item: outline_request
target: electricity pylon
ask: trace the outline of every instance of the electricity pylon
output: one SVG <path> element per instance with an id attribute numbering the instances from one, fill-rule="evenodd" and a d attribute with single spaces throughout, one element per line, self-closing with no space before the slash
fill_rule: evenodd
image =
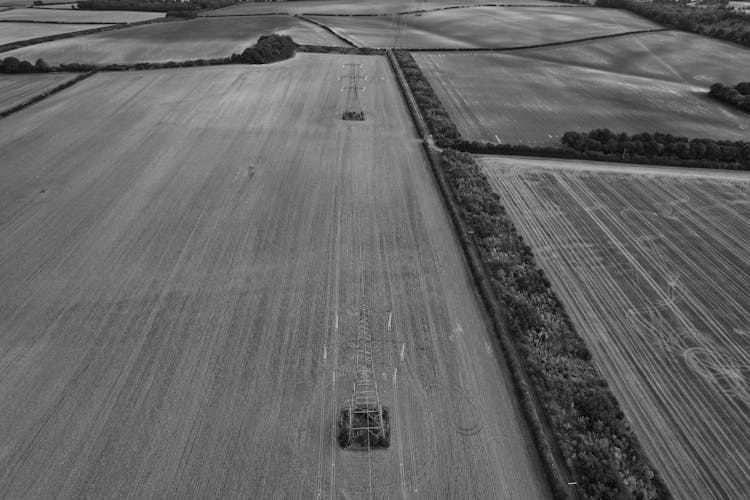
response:
<path id="1" fill-rule="evenodd" d="M 361 105 L 359 97 L 359 92 L 365 90 L 364 86 L 359 84 L 361 80 L 366 80 L 366 76 L 360 74 L 362 64 L 352 62 L 344 65 L 348 70 L 345 75 L 342 75 L 341 79 L 346 79 L 347 82 L 342 89 L 347 91 L 346 100 L 342 117 L 345 120 L 356 120 L 361 121 L 365 119 L 364 112 Z"/>
<path id="2" fill-rule="evenodd" d="M 387 407 L 382 405 L 379 398 L 376 379 L 374 375 L 372 349 L 372 341 L 369 323 L 369 309 L 365 303 L 360 305 L 355 378 L 352 395 L 349 405 L 341 410 L 339 420 L 339 442 L 344 447 L 354 447 L 366 449 L 373 447 L 388 447 L 390 443 L 390 427 Z"/>

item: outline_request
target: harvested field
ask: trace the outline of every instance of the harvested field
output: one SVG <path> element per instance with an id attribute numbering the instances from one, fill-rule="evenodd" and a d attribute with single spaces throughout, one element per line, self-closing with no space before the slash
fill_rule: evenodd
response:
<path id="1" fill-rule="evenodd" d="M 108 26 L 108 24 L 95 25 L 87 24 L 61 24 L 39 23 L 13 22 L 2 22 L 0 25 L 0 45 L 27 40 L 60 34 L 86 30 L 101 26 Z M 9 53 L 3 53 L 3 57 L 8 57 Z"/>
<path id="2" fill-rule="evenodd" d="M 271 2 L 248 2 L 225 8 L 205 12 L 205 16 L 248 15 L 275 13 L 300 14 L 308 13 L 321 14 L 350 15 L 384 15 L 417 10 L 418 5 L 416 1 L 408 2 L 400 0 L 367 1 L 347 0 L 307 0 L 303 1 Z M 479 5 L 493 3 L 528 5 L 564 5 L 559 3 L 550 1 L 514 0 L 496 2 L 477 0 L 425 0 L 420 7 L 423 10 L 431 10 L 449 7 Z"/>
<path id="3" fill-rule="evenodd" d="M 76 76 L 75 74 L 57 73 L 50 74 L 18 75 L 0 75 L 0 111 L 6 110 L 24 102 L 55 87 Z"/>
<path id="4" fill-rule="evenodd" d="M 690 34 L 666 32 L 622 37 L 540 49 L 528 49 L 503 53 L 415 53 L 414 56 L 461 132 L 467 139 L 541 145 L 558 144 L 560 136 L 567 130 L 587 131 L 596 127 L 631 133 L 660 131 L 691 137 L 739 140 L 746 140 L 750 134 L 750 115 L 732 107 L 720 104 L 706 95 L 709 85 L 716 81 L 734 82 L 746 77 L 746 68 L 750 67 L 750 51 L 718 41 Z"/>
<path id="5" fill-rule="evenodd" d="M 23 8 L 10 10 L 0 13 L 0 20 L 53 22 L 68 23 L 109 23 L 113 24 L 136 22 L 165 17 L 165 13 L 155 12 L 120 11 L 99 11 L 66 9 L 62 10 L 60 5 L 55 5 L 56 9 Z"/>
<path id="6" fill-rule="evenodd" d="M 75 497 L 376 498 L 457 496 L 536 499 L 549 496 L 510 385 L 510 379 L 478 303 L 458 245 L 391 70 L 383 57 L 359 57 L 369 84 L 362 98 L 366 121 L 341 121 L 340 69 L 351 57 L 300 53 L 294 59 L 266 66 L 229 66 L 98 74 L 2 121 L 0 180 L 0 407 L 0 497 Z M 370 453 L 341 450 L 336 441 L 337 415 L 350 395 L 359 305 L 369 305 L 377 380 L 383 403 L 390 408 L 391 448 Z"/>
<path id="7" fill-rule="evenodd" d="M 617 397 L 642 444 L 676 498 L 742 499 L 750 489 L 750 437 L 747 432 L 750 423 L 750 262 L 746 257 L 750 242 L 750 173 L 672 169 L 499 157 L 482 159 L 487 175 L 525 240 L 529 243 Z"/>
<path id="8" fill-rule="evenodd" d="M 244 18 L 201 19 L 144 25 L 45 43 L 14 50 L 8 53 L 19 58 L 30 59 L 42 58 L 50 64 L 73 63 L 109 64 L 114 63 L 160 62 L 227 57 L 253 45 L 261 35 L 274 33 L 290 35 L 299 44 L 346 45 L 342 41 L 322 28 L 296 18 L 285 16 L 259 16 Z"/>
<path id="9" fill-rule="evenodd" d="M 515 7 L 476 7 L 462 9 L 427 12 L 420 16 L 408 15 L 399 17 L 403 24 L 400 47 L 407 48 L 489 48 L 514 47 L 553 42 L 639 30 L 660 28 L 661 27 L 643 18 L 621 10 L 582 7 L 576 8 L 542 7 L 535 8 Z M 313 18 L 345 34 L 361 46 L 382 47 L 394 47 L 396 29 L 393 16 L 370 17 L 320 17 Z"/>

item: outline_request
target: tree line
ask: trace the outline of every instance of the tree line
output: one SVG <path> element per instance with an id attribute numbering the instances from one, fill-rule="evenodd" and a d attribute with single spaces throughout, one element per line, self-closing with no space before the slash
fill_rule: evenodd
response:
<path id="1" fill-rule="evenodd" d="M 665 26 L 712 37 L 736 43 L 750 47 L 750 15 L 722 6 L 703 6 L 696 8 L 676 2 L 658 3 L 633 2 L 629 0 L 596 0 L 595 7 L 610 7 L 628 10 Z"/>
<path id="2" fill-rule="evenodd" d="M 569 131 L 564 133 L 561 139 L 562 144 L 578 152 L 585 158 L 595 157 L 601 155 L 608 159 L 614 157 L 637 162 L 671 164 L 689 166 L 746 169 L 750 168 L 750 142 L 718 140 L 701 138 L 691 139 L 664 133 L 642 133 L 630 135 L 624 132 L 616 133 L 605 128 L 583 132 Z"/>
<path id="3" fill-rule="evenodd" d="M 741 82 L 734 86 L 730 86 L 719 82 L 717 82 L 710 87 L 709 94 L 710 96 L 726 102 L 735 106 L 745 111 L 750 111 L 750 82 Z"/>

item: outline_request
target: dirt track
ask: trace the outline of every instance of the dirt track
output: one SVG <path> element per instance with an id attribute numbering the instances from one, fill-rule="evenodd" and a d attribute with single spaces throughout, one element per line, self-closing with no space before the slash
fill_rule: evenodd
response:
<path id="1" fill-rule="evenodd" d="M 482 160 L 493 186 L 542 265 L 626 413 L 644 447 L 676 498 L 743 499 L 750 489 L 750 439 L 746 430 L 750 424 L 750 264 L 745 256 L 750 245 L 750 173 L 629 166 L 588 162 L 486 157 Z"/>
<path id="2" fill-rule="evenodd" d="M 541 471 L 477 300 L 405 108 L 384 57 L 360 58 L 368 78 L 363 100 L 367 121 L 341 122 L 340 74 L 349 57 L 310 54 L 265 67 L 230 67 L 100 74 L 4 120 L 0 146 L 0 397 L 0 496 L 37 498 L 49 496 L 380 498 L 414 497 L 543 498 L 548 495 Z M 343 343 L 356 339 L 356 310 L 362 301 L 369 304 L 381 397 L 392 411 L 392 448 L 369 454 L 339 450 L 334 439 L 334 414 L 350 394 L 353 350 Z"/>

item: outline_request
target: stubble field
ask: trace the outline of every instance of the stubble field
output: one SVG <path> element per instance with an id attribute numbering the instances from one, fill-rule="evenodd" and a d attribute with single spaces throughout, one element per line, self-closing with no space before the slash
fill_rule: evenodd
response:
<path id="1" fill-rule="evenodd" d="M 69 23 L 112 23 L 110 24 L 137 22 L 165 17 L 164 12 L 113 11 L 72 10 L 72 9 L 61 10 L 59 4 L 55 10 L 34 8 L 22 8 L 14 9 L 0 13 L 0 20 L 19 21 L 31 21 Z"/>
<path id="2" fill-rule="evenodd" d="M 204 18 L 193 20 L 143 25 L 39 44 L 10 51 L 7 55 L 30 60 L 42 58 L 50 64 L 73 63 L 103 64 L 149 62 L 164 62 L 227 57 L 255 44 L 260 36 L 273 33 L 290 35 L 298 44 L 345 45 L 341 40 L 325 30 L 311 23 L 288 16 L 254 16 L 248 17 L 210 19 Z"/>
<path id="3" fill-rule="evenodd" d="M 24 102 L 77 76 L 76 74 L 56 73 L 51 74 L 31 75 L 0 75 L 0 111 L 6 110 Z"/>
<path id="4" fill-rule="evenodd" d="M 516 47 L 544 43 L 557 42 L 580 38 L 656 28 L 660 27 L 647 20 L 621 10 L 580 7 L 477 7 L 428 12 L 420 16 L 410 15 L 398 16 L 402 25 L 400 48 L 489 48 Z M 319 17 L 313 18 L 343 33 L 362 46 L 383 47 L 393 47 L 397 23 L 393 16 L 365 17 Z"/>
<path id="5" fill-rule="evenodd" d="M 747 77 L 745 68 L 750 67 L 750 52 L 729 44 L 687 33 L 664 32 L 620 37 L 561 46 L 490 54 L 415 53 L 414 56 L 461 132 L 467 139 L 541 145 L 557 145 L 562 134 L 569 130 L 585 131 L 605 127 L 612 130 L 633 133 L 661 131 L 681 135 L 745 141 L 750 133 L 750 115 L 711 99 L 706 95 L 709 86 L 716 81 L 738 82 Z"/>
<path id="6" fill-rule="evenodd" d="M 64 24 L 42 23 L 10 22 L 2 22 L 0 25 L 0 45 L 27 40 L 60 34 L 86 30 L 103 26 L 108 26 L 108 24 L 100 24 L 96 25 L 88 24 Z M 5 52 L 2 57 L 8 57 L 9 53 Z"/>
<path id="7" fill-rule="evenodd" d="M 389 66 L 383 57 L 359 57 L 369 81 L 363 100 L 366 122 L 343 122 L 339 75 L 349 57 L 305 54 L 285 62 L 261 67 L 235 66 L 99 74 L 4 120 L 0 146 L 0 343 L 0 493 L 7 497 L 90 496 L 270 498 L 275 497 L 466 497 L 545 498 L 549 494 L 493 338 L 485 322 L 454 235 Z M 350 394 L 358 306 L 364 302 L 370 307 L 377 377 L 383 401 L 391 409 L 392 447 L 368 454 L 341 450 L 335 442 L 335 415 Z"/>
<path id="8" fill-rule="evenodd" d="M 750 422 L 750 264 L 746 257 L 750 242 L 750 174 L 638 167 L 514 158 L 482 158 L 485 171 L 524 238 L 531 247 L 625 411 L 647 453 L 665 479 L 676 498 L 742 499 L 750 489 L 750 439 L 747 433 Z"/>

